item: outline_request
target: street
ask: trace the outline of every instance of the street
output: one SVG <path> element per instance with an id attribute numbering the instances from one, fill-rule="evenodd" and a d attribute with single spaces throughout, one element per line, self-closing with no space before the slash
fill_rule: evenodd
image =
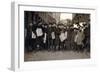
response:
<path id="1" fill-rule="evenodd" d="M 40 61 L 53 60 L 64 60 L 77 59 L 85 59 L 90 58 L 90 53 L 86 52 L 82 52 L 68 51 L 54 51 L 56 52 L 50 51 L 42 51 L 34 52 L 35 51 L 26 53 L 25 52 L 24 59 L 25 62 L 30 61 Z"/>

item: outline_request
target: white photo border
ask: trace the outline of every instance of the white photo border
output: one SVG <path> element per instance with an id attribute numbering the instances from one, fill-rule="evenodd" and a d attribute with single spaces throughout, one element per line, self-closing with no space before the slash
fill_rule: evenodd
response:
<path id="1" fill-rule="evenodd" d="M 56 68 L 65 67 L 71 67 L 75 66 L 73 67 L 80 66 L 86 66 L 95 65 L 96 63 L 96 52 L 97 52 L 95 48 L 95 40 L 93 40 L 92 39 L 94 39 L 94 35 L 93 35 L 96 31 L 95 32 L 96 26 L 95 27 L 96 21 L 96 8 L 92 7 L 81 6 L 79 7 L 75 6 L 74 8 L 74 5 L 68 6 L 66 4 L 66 7 L 58 6 L 52 6 L 38 5 L 34 5 L 34 3 L 21 3 L 15 2 L 13 3 L 12 4 L 12 20 L 11 18 L 12 22 L 12 38 L 13 36 L 12 41 L 13 39 L 12 44 L 12 48 L 11 53 L 12 51 L 11 65 L 11 69 L 16 71 L 23 70 L 42 69 L 53 68 L 58 67 Z M 91 14 L 91 54 L 91 58 L 89 59 L 78 59 L 68 60 L 64 60 L 48 61 L 40 61 L 24 62 L 24 11 L 43 11 L 47 12 L 45 11 L 52 12 L 60 12 L 75 13 L 84 13 L 88 14 L 87 13 Z"/>

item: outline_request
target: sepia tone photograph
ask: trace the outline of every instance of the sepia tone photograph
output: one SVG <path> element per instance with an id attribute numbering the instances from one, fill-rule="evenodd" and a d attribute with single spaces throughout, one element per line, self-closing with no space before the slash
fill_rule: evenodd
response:
<path id="1" fill-rule="evenodd" d="M 25 62 L 36 61 L 41 61 L 58 60 L 65 60 L 82 59 L 89 59 L 90 57 L 91 52 L 90 41 L 90 22 L 91 24 L 90 14 L 82 13 L 75 13 L 59 12 L 55 12 L 31 11 L 24 11 L 24 60 Z"/>

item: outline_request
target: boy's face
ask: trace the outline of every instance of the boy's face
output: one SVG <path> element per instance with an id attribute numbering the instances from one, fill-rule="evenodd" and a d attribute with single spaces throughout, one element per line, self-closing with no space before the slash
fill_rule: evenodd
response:
<path id="1" fill-rule="evenodd" d="M 50 27 L 51 27 L 50 23 L 49 26 Z"/>
<path id="2" fill-rule="evenodd" d="M 34 24 L 30 23 L 29 26 L 32 26 Z"/>
<path id="3" fill-rule="evenodd" d="M 46 28 L 47 28 L 47 26 L 43 26 Z"/>

